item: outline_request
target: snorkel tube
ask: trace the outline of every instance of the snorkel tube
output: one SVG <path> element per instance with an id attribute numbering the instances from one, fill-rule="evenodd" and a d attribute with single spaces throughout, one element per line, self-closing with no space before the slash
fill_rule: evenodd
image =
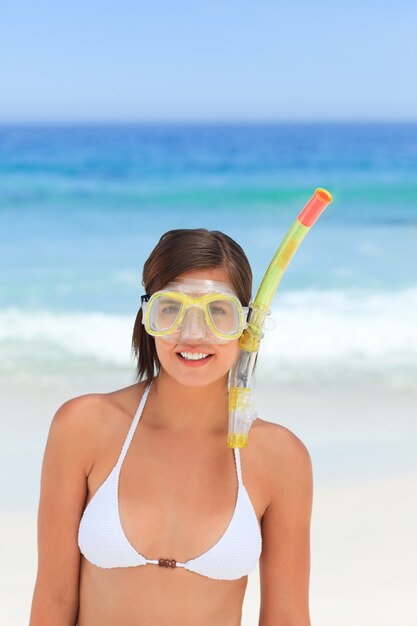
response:
<path id="1" fill-rule="evenodd" d="M 262 331 L 265 319 L 270 313 L 269 308 L 274 295 L 284 273 L 289 263 L 301 242 L 326 207 L 332 200 L 332 196 L 326 189 L 318 188 L 302 210 L 282 241 L 267 270 L 254 300 L 250 308 L 247 327 L 240 338 L 239 343 L 240 353 L 231 373 L 229 393 L 229 424 L 227 444 L 231 448 L 240 448 L 248 446 L 248 434 L 253 422 L 256 418 L 256 414 L 253 408 L 253 379 L 260 342 L 263 336 Z"/>

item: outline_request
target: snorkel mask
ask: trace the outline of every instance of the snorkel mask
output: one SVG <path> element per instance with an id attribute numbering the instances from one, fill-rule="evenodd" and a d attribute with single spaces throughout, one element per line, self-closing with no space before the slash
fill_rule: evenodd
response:
<path id="1" fill-rule="evenodd" d="M 159 337 L 169 342 L 194 342 L 224 344 L 241 336 L 247 324 L 248 307 L 243 307 L 230 285 L 216 281 L 201 279 L 184 278 L 173 281 L 164 289 L 158 291 L 151 295 L 142 296 L 142 321 L 148 334 Z"/>

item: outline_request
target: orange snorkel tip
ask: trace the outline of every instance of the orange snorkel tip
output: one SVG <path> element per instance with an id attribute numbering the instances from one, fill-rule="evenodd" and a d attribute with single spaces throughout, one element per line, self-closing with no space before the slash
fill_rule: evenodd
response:
<path id="1" fill-rule="evenodd" d="M 332 200 L 332 194 L 323 188 L 317 188 L 309 202 L 305 206 L 298 216 L 297 218 L 300 223 L 307 227 L 311 227 L 315 222 L 327 206 Z"/>

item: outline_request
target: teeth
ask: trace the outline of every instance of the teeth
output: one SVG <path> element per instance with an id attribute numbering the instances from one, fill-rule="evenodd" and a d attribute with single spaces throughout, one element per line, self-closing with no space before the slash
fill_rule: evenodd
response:
<path id="1" fill-rule="evenodd" d="M 180 352 L 181 356 L 188 360 L 199 360 L 208 356 L 210 355 L 203 353 L 194 353 Z"/>

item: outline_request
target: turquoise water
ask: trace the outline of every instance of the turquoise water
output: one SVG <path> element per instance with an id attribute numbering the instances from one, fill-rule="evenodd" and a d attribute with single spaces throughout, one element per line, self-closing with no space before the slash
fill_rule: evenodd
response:
<path id="1" fill-rule="evenodd" d="M 243 246 L 253 267 L 255 290 L 282 237 L 317 186 L 327 187 L 335 199 L 310 232 L 291 263 L 274 300 L 273 313 L 278 328 L 265 339 L 263 362 L 264 376 L 285 380 L 350 379 L 388 380 L 397 385 L 417 385 L 417 331 L 414 324 L 417 299 L 417 125 L 403 124 L 289 124 L 283 125 L 48 126 L 0 128 L 0 368 L 4 376 L 54 377 L 97 367 L 130 367 L 130 334 L 142 289 L 140 282 L 143 263 L 163 232 L 176 227 L 203 227 L 225 231 Z"/>

